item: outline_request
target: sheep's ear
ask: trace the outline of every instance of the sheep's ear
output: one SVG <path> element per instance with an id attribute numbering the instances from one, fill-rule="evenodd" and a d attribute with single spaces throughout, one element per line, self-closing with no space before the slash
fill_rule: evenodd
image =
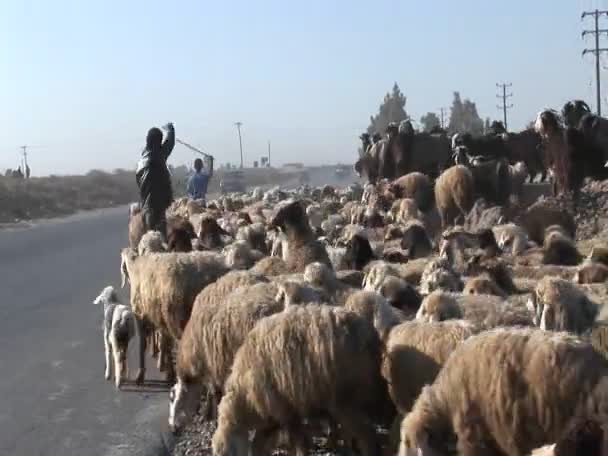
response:
<path id="1" fill-rule="evenodd" d="M 100 304 L 101 302 L 101 296 L 96 297 L 93 301 L 93 304 L 96 305 Z"/>

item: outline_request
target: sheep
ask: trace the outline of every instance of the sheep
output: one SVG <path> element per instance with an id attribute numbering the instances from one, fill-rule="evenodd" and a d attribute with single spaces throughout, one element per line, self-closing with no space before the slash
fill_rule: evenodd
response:
<path id="1" fill-rule="evenodd" d="M 287 270 L 287 266 L 283 259 L 275 256 L 268 256 L 270 257 L 265 257 L 259 260 L 250 270 L 257 273 L 263 274 L 267 276 L 276 276 L 282 274 Z"/>
<path id="2" fill-rule="evenodd" d="M 608 449 L 608 435 L 603 422 L 606 420 L 599 416 L 594 416 L 582 418 L 574 418 L 556 443 L 541 448 L 534 451 L 530 456 L 567 456 L 574 455 L 597 456 L 606 456 Z"/>
<path id="3" fill-rule="evenodd" d="M 430 255 L 433 249 L 432 243 L 423 224 L 420 222 L 415 221 L 407 224 L 403 230 L 401 242 L 401 248 L 407 252 L 408 259 L 414 259 L 426 257 Z"/>
<path id="4" fill-rule="evenodd" d="M 436 203 L 441 219 L 441 224 L 443 230 L 461 219 L 460 223 L 464 222 L 464 218 L 473 205 L 475 188 L 472 174 L 470 170 L 462 165 L 455 165 L 444 171 L 435 182 L 435 187 L 434 191 Z"/>
<path id="5" fill-rule="evenodd" d="M 258 251 L 252 250 L 249 244 L 245 241 L 236 241 L 226 246 L 222 251 L 222 254 L 225 258 L 225 263 L 228 268 L 233 269 L 250 269 L 255 263 L 263 258 L 263 254 Z"/>
<path id="6" fill-rule="evenodd" d="M 164 242 L 162 233 L 159 231 L 147 231 L 141 238 L 137 247 L 137 251 L 139 256 L 155 253 L 167 252 L 167 246 Z"/>
<path id="7" fill-rule="evenodd" d="M 547 228 L 553 225 L 558 225 L 562 227 L 570 238 L 574 239 L 576 234 L 576 224 L 573 215 L 556 204 L 552 204 L 549 200 L 540 200 L 535 203 L 526 209 L 527 210 L 514 221 L 527 232 L 530 239 L 538 245 L 543 245 L 545 234 Z"/>
<path id="8" fill-rule="evenodd" d="M 146 256 L 139 256 L 131 249 L 122 249 L 121 259 L 122 287 L 129 279 L 131 286 L 131 306 L 134 312 L 142 321 L 148 332 L 150 328 L 160 331 L 161 341 L 160 366 L 166 371 L 169 381 L 173 380 L 173 367 L 170 361 L 170 351 L 174 340 L 179 340 L 190 315 L 195 298 L 200 291 L 223 275 L 228 271 L 222 258 L 216 254 L 204 252 L 150 254 Z M 140 354 L 143 358 L 145 348 L 145 339 L 140 338 Z M 138 384 L 143 382 L 143 370 L 141 375 L 137 380 Z"/>
<path id="9" fill-rule="evenodd" d="M 463 295 L 491 295 L 498 296 L 502 298 L 507 298 L 507 293 L 499 287 L 497 283 L 487 274 L 482 274 L 484 275 L 469 278 L 465 283 L 463 291 Z"/>
<path id="10" fill-rule="evenodd" d="M 128 230 L 129 248 L 137 249 L 141 239 L 148 230 L 147 227 L 143 211 L 139 210 L 135 212 L 132 207 L 129 218 L 128 225 Z"/>
<path id="11" fill-rule="evenodd" d="M 223 397 L 219 406 L 218 427 L 212 438 L 213 454 L 219 456 L 247 453 L 249 447 L 248 432 L 255 428 L 255 437 L 252 443 L 252 454 L 270 454 L 269 440 L 279 428 L 287 429 L 300 452 L 307 446 L 300 437 L 301 419 L 328 415 L 341 425 L 346 436 L 356 441 L 362 455 L 378 455 L 379 451 L 374 430 L 368 417 L 373 416 L 386 395 L 386 385 L 380 375 L 380 345 L 374 328 L 363 318 L 345 309 L 312 305 L 289 307 L 285 311 L 260 320 L 250 332 L 236 354 L 230 374 L 225 384 Z"/>
<path id="12" fill-rule="evenodd" d="M 493 231 L 499 247 L 503 252 L 508 253 L 514 256 L 522 254 L 527 249 L 529 245 L 528 235 L 523 228 L 513 223 L 509 223 L 492 227 L 492 231 Z"/>
<path id="13" fill-rule="evenodd" d="M 206 386 L 210 393 L 210 414 L 214 416 L 216 403 L 221 397 L 224 383 L 230 372 L 235 354 L 256 322 L 265 317 L 283 310 L 283 305 L 275 300 L 278 287 L 274 284 L 262 281 L 253 274 L 244 275 L 235 275 L 223 281 L 223 285 L 197 298 L 196 307 L 180 341 L 177 357 L 177 383 L 171 388 L 170 397 L 169 426 L 174 433 L 179 430 L 191 419 L 199 404 L 202 393 Z M 233 292 L 228 292 L 227 286 L 231 287 Z M 237 288 L 232 288 L 240 283 Z"/>
<path id="14" fill-rule="evenodd" d="M 448 260 L 444 258 L 435 258 L 427 263 L 422 274 L 420 281 L 420 292 L 424 295 L 429 294 L 435 290 L 440 289 L 446 291 L 461 291 L 464 286 L 460 277 L 452 268 Z"/>
<path id="15" fill-rule="evenodd" d="M 412 407 L 415 400 L 424 386 L 433 382 L 452 351 L 463 341 L 475 333 L 475 329 L 469 322 L 462 320 L 450 320 L 448 321 L 428 323 L 416 321 L 403 322 L 391 329 L 386 340 L 381 372 L 389 387 L 389 393 L 399 412 L 405 415 Z"/>
<path id="16" fill-rule="evenodd" d="M 601 246 L 593 246 L 588 256 L 587 260 L 598 262 L 608 266 L 608 248 Z"/>
<path id="17" fill-rule="evenodd" d="M 167 247 L 170 252 L 188 252 L 193 250 L 192 243 L 192 239 L 197 238 L 193 226 L 188 219 L 181 217 L 172 217 L 167 220 Z"/>
<path id="18" fill-rule="evenodd" d="M 287 266 L 289 272 L 303 272 L 306 265 L 317 260 L 331 267 L 331 262 L 328 256 L 325 248 L 319 241 L 315 239 L 310 227 L 302 205 L 300 201 L 294 201 L 285 205 L 279 209 L 271 221 L 270 228 L 279 228 L 284 232 L 287 238 L 287 254 L 285 259 Z"/>
<path id="19" fill-rule="evenodd" d="M 521 203 L 522 196 L 523 192 L 523 187 L 529 175 L 528 168 L 524 161 L 519 161 L 513 165 L 509 165 L 509 171 L 511 191 L 517 203 Z"/>
<path id="20" fill-rule="evenodd" d="M 422 301 L 422 297 L 415 288 L 404 280 L 394 276 L 386 276 L 380 287 L 379 292 L 388 302 L 392 306 L 400 310 L 404 313 L 405 317 L 410 319 L 414 317 L 420 306 Z"/>
<path id="21" fill-rule="evenodd" d="M 420 211 L 425 212 L 429 211 L 433 205 L 433 186 L 429 177 L 425 174 L 418 172 L 413 172 L 400 177 L 392 182 L 390 188 L 397 198 L 404 198 L 413 199 Z"/>
<path id="22" fill-rule="evenodd" d="M 259 251 L 267 255 L 268 251 L 266 244 L 266 232 L 264 224 L 260 223 L 252 223 L 252 224 L 239 228 L 234 239 L 239 240 L 246 241 L 251 248 Z"/>
<path id="23" fill-rule="evenodd" d="M 105 372 L 104 376 L 106 380 L 110 380 L 113 365 L 116 388 L 120 389 L 123 379 L 128 377 L 127 357 L 128 351 L 128 344 L 134 335 L 139 340 L 140 329 L 139 320 L 127 305 L 120 304 L 113 286 L 107 286 L 102 291 L 93 301 L 94 305 L 103 304 L 103 334 L 105 358 Z M 143 366 L 140 362 L 140 370 Z"/>
<path id="24" fill-rule="evenodd" d="M 546 229 L 543 245 L 543 256 L 542 260 L 543 264 L 547 264 L 573 266 L 579 264 L 582 258 L 578 251 L 573 239 L 569 237 L 564 228 L 558 225 L 552 225 Z"/>
<path id="25" fill-rule="evenodd" d="M 528 301 L 528 306 L 534 317 L 534 324 L 544 330 L 565 331 L 581 334 L 590 329 L 595 321 L 598 314 L 598 306 L 586 296 L 584 292 L 568 280 L 552 277 L 544 277 L 536 286 Z"/>
<path id="26" fill-rule="evenodd" d="M 400 455 L 406 455 L 416 448 L 419 454 L 443 454 L 455 452 L 466 455 L 503 456 L 526 456 L 534 449 L 559 439 L 572 421 L 573 414 L 588 416 L 599 410 L 605 411 L 607 404 L 605 391 L 608 386 L 608 363 L 588 344 L 573 336 L 563 333 L 551 333 L 529 328 L 500 328 L 468 338 L 450 356 L 433 384 L 424 388 L 411 411 L 402 421 Z"/>
<path id="27" fill-rule="evenodd" d="M 587 260 L 578 268 L 573 279 L 575 283 L 582 284 L 601 283 L 608 280 L 608 266 L 600 262 L 590 261 Z"/>
<path id="28" fill-rule="evenodd" d="M 386 276 L 395 276 L 400 278 L 413 285 L 418 285 L 421 281 L 425 269 L 428 263 L 427 259 L 410 260 L 407 264 L 393 264 L 380 260 L 370 262 L 364 269 L 364 279 L 362 285 L 364 289 L 374 291 L 379 291 Z"/>
<path id="29" fill-rule="evenodd" d="M 304 280 L 316 287 L 324 291 L 329 298 L 324 301 L 342 305 L 356 289 L 346 285 L 339 281 L 334 270 L 319 262 L 315 262 L 307 265 L 304 271 L 303 276 Z"/>
<path id="30" fill-rule="evenodd" d="M 517 301 L 511 302 L 506 301 L 496 296 L 488 295 L 465 295 L 457 293 L 448 293 L 437 290 L 423 300 L 416 316 L 417 320 L 429 322 L 442 321 L 453 319 L 464 319 L 471 322 L 479 331 L 500 326 L 533 326 L 533 315 L 524 304 Z"/>
<path id="31" fill-rule="evenodd" d="M 211 250 L 221 248 L 224 244 L 223 236 L 231 236 L 225 229 L 221 227 L 215 219 L 210 216 L 206 216 L 201 219 L 200 229 L 198 236 L 202 243 L 206 248 Z"/>
<path id="32" fill-rule="evenodd" d="M 318 304 L 329 302 L 330 296 L 323 290 L 317 287 L 308 285 L 300 281 L 292 280 L 279 281 L 277 293 L 275 297 L 275 301 L 282 304 L 285 308 L 293 305 L 317 303 Z"/>

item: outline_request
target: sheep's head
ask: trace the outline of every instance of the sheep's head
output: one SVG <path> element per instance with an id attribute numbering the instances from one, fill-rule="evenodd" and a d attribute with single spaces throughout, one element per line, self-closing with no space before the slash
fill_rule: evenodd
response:
<path id="1" fill-rule="evenodd" d="M 507 294 L 489 277 L 483 276 L 479 276 L 471 278 L 466 282 L 463 290 L 463 294 L 468 295 L 493 295 L 507 298 Z"/>
<path id="2" fill-rule="evenodd" d="M 245 429 L 235 427 L 235 425 L 226 423 L 220 423 L 217 430 L 213 435 L 212 440 L 212 451 L 214 456 L 247 456 L 250 452 L 250 448 L 248 433 Z"/>
<path id="3" fill-rule="evenodd" d="M 524 230 L 514 224 L 509 224 L 504 226 L 497 240 L 498 247 L 504 252 L 509 253 L 512 255 L 518 255 L 524 252 L 528 245 L 528 237 Z"/>
<path id="4" fill-rule="evenodd" d="M 455 297 L 441 291 L 437 290 L 426 297 L 423 301 L 416 315 L 416 319 L 421 321 L 432 322 L 443 321 L 451 319 L 459 319 L 463 318 L 461 309 L 457 302 Z"/>
<path id="5" fill-rule="evenodd" d="M 410 222 L 403 231 L 403 235 L 401 241 L 401 248 L 407 251 L 410 259 L 422 258 L 428 256 L 432 250 L 432 243 L 423 224 L 417 222 Z"/>
<path id="6" fill-rule="evenodd" d="M 303 275 L 305 280 L 315 286 L 327 289 L 333 289 L 336 285 L 337 278 L 334 271 L 328 266 L 319 262 L 314 262 L 306 265 Z"/>
<path id="7" fill-rule="evenodd" d="M 450 426 L 441 415 L 441 409 L 433 392 L 431 386 L 425 386 L 420 395 L 413 410 L 405 417 L 401 424 L 399 456 L 436 456 L 457 454 L 456 447 L 457 439 Z"/>
<path id="8" fill-rule="evenodd" d="M 328 302 L 329 298 L 323 291 L 294 280 L 288 280 L 279 284 L 275 301 L 283 304 L 285 308 L 289 307 L 293 305 L 312 303 L 319 303 Z"/>
<path id="9" fill-rule="evenodd" d="M 96 305 L 100 304 L 113 303 L 117 303 L 118 299 L 115 291 L 113 286 L 106 286 L 101 292 L 95 299 L 92 303 Z"/>
<path id="10" fill-rule="evenodd" d="M 463 288 L 463 284 L 460 277 L 451 267 L 451 266 L 447 260 L 443 258 L 439 258 L 430 261 L 426 266 L 422 274 L 420 285 L 420 290 L 423 295 L 429 294 L 435 290 L 452 291 L 461 291 Z"/>
<path id="11" fill-rule="evenodd" d="M 562 124 L 557 113 L 555 111 L 547 109 L 548 110 L 541 111 L 537 116 L 534 124 L 534 128 L 537 133 L 543 138 L 547 138 L 552 135 L 562 130 Z"/>
<path id="12" fill-rule="evenodd" d="M 382 295 L 373 291 L 360 290 L 350 295 L 344 304 L 344 308 L 360 316 L 373 325 L 381 339 L 384 339 L 392 327 L 400 323 L 400 318 L 397 312 Z"/>
<path id="13" fill-rule="evenodd" d="M 405 281 L 404 280 L 394 276 L 387 276 L 379 289 L 380 293 L 388 302 L 392 306 L 399 309 L 409 316 L 414 316 L 417 312 L 421 304 L 422 298 L 415 288 Z"/>
<path id="14" fill-rule="evenodd" d="M 363 281 L 363 289 L 369 291 L 379 291 L 384 281 L 387 276 L 392 275 L 393 271 L 392 267 L 387 263 L 383 261 L 379 261 L 371 265 L 370 267 L 366 272 Z"/>
<path id="15" fill-rule="evenodd" d="M 182 429 L 192 418 L 197 411 L 200 404 L 200 400 L 203 389 L 202 385 L 196 382 L 191 382 L 178 378 L 177 383 L 170 389 L 169 396 L 170 405 L 169 414 L 169 426 L 172 432 L 176 433 Z"/>
<path id="16" fill-rule="evenodd" d="M 163 237 L 162 233 L 158 231 L 147 231 L 142 237 L 138 245 L 138 254 L 141 255 L 148 255 L 146 254 L 165 252 L 167 249 Z"/>
<path id="17" fill-rule="evenodd" d="M 544 330 L 567 331 L 580 334 L 589 329 L 595 321 L 598 311 L 598 306 L 586 296 L 583 291 L 570 282 L 560 278 L 552 277 L 545 277 L 539 282 L 527 303 L 528 308 L 533 315 L 534 324 Z"/>
<path id="18" fill-rule="evenodd" d="M 301 227 L 308 222 L 303 205 L 298 199 L 281 206 L 277 211 L 271 220 L 269 227 L 272 229 L 279 229 L 283 231 L 287 230 L 290 227 Z"/>
<path id="19" fill-rule="evenodd" d="M 260 255 L 256 255 L 252 250 L 246 241 L 236 241 L 224 248 L 223 252 L 225 265 L 231 269 L 248 269 L 258 260 Z"/>
<path id="20" fill-rule="evenodd" d="M 376 258 L 370 243 L 366 236 L 359 234 L 355 234 L 347 244 L 345 256 L 350 263 L 351 268 L 357 270 L 361 270 L 370 262 Z"/>

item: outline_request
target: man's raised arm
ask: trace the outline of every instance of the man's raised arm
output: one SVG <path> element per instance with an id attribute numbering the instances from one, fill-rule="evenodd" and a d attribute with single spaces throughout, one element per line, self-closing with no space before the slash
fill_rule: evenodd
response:
<path id="1" fill-rule="evenodd" d="M 175 143 L 175 132 L 174 127 L 172 123 L 169 123 L 164 127 L 167 132 L 166 137 L 161 147 L 161 154 L 164 160 L 166 161 L 170 155 L 174 147 Z"/>

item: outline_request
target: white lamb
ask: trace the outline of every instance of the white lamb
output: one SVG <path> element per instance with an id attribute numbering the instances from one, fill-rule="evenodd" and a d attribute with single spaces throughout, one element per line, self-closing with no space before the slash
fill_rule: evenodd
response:
<path id="1" fill-rule="evenodd" d="M 115 383 L 116 387 L 120 388 L 123 379 L 128 377 L 127 357 L 129 340 L 134 336 L 139 336 L 139 320 L 132 311 L 130 307 L 120 303 L 112 286 L 107 286 L 93 302 L 96 305 L 103 303 L 103 331 L 105 355 L 105 379 L 110 381 L 112 369 L 112 357 L 114 367 Z"/>

